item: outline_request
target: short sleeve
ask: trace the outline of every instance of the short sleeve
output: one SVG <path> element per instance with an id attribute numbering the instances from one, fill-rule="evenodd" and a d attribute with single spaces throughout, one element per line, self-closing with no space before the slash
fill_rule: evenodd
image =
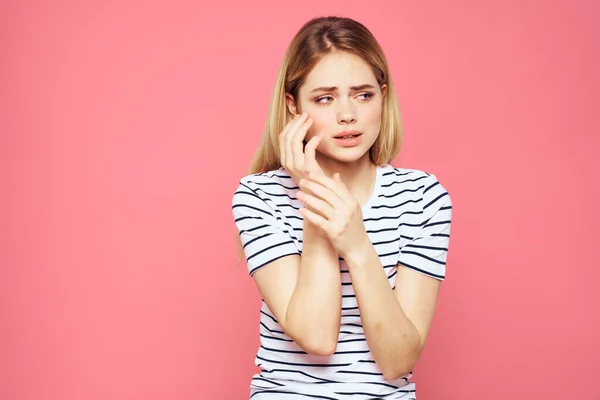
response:
<path id="1" fill-rule="evenodd" d="M 234 219 L 243 247 L 249 272 L 251 276 L 258 270 L 271 262 L 288 255 L 301 254 L 292 236 L 286 231 L 284 223 L 277 216 L 277 211 L 268 205 L 248 184 L 241 182 L 233 196 L 232 203 L 232 211 Z"/>
<path id="2" fill-rule="evenodd" d="M 416 236 L 403 245 L 399 252 L 399 264 L 418 271 L 437 279 L 444 280 L 446 275 L 446 262 L 449 243 L 452 215 L 452 202 L 449 194 L 434 175 L 429 175 L 426 181 L 422 199 L 423 209 L 421 226 Z"/>

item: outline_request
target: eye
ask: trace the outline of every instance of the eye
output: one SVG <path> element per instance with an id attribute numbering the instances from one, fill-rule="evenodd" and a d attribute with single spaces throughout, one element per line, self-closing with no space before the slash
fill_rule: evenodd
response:
<path id="1" fill-rule="evenodd" d="M 360 98 L 361 96 L 361 100 L 367 101 L 371 99 L 372 98 L 374 94 L 370 92 L 366 92 L 359 95 Z"/>
<path id="2" fill-rule="evenodd" d="M 316 103 L 321 104 L 326 104 L 332 101 L 333 99 L 333 97 L 328 95 L 326 96 L 322 96 L 316 99 L 315 100 Z"/>

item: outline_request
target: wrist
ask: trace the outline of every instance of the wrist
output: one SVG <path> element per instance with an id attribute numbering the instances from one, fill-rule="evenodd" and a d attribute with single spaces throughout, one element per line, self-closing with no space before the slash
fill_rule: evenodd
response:
<path id="1" fill-rule="evenodd" d="M 308 219 L 304 218 L 303 221 L 303 236 L 307 236 L 319 238 L 323 239 L 327 238 L 327 236 L 319 227 L 308 220 Z"/>
<path id="2" fill-rule="evenodd" d="M 335 259 L 337 260 L 337 252 L 330 241 L 327 235 L 316 225 L 304 218 L 303 225 L 303 248 L 313 254 L 319 254 L 326 257 L 335 255 Z M 304 251 L 303 255 L 307 253 Z"/>
<path id="3" fill-rule="evenodd" d="M 356 265 L 363 265 L 368 258 L 370 253 L 374 249 L 369 237 L 365 234 L 362 239 L 357 242 L 349 249 L 340 255 L 346 262 L 349 266 Z"/>

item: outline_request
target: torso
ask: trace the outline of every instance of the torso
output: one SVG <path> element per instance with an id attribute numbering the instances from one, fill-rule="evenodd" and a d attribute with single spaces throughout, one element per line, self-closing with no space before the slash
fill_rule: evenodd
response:
<path id="1" fill-rule="evenodd" d="M 351 396 L 353 400 L 365 399 L 370 397 L 399 399 L 414 397 L 415 386 L 411 379 L 412 373 L 391 382 L 384 379 L 371 354 L 363 331 L 359 310 L 347 266 L 344 260 L 340 259 L 340 271 L 342 283 L 342 313 L 338 344 L 335 355 L 324 357 L 307 354 L 285 334 L 263 300 L 260 312 L 260 346 L 255 361 L 263 371 L 253 377 L 251 388 L 257 400 L 270 393 L 276 398 L 282 392 L 339 398 L 339 392 L 360 393 L 365 395 Z M 445 192 L 434 176 L 418 170 L 402 169 L 388 165 L 378 167 L 376 183 L 370 199 L 362 206 L 363 218 L 367 233 L 376 250 L 391 287 L 394 289 L 399 259 L 404 246 L 418 235 L 426 217 L 424 196 L 426 191 L 440 190 Z M 273 221 L 290 239 L 285 251 L 302 253 L 303 221 L 299 209 L 301 204 L 296 198 L 297 186 L 284 169 L 244 177 L 233 203 L 255 204 L 252 207 L 266 209 L 273 217 Z M 268 250 L 254 256 L 248 266 L 251 274 L 275 256 Z M 433 263 L 425 269 L 414 268 L 439 279 L 444 279 L 445 265 L 438 268 Z M 247 247 L 248 255 L 252 256 L 252 248 Z"/>

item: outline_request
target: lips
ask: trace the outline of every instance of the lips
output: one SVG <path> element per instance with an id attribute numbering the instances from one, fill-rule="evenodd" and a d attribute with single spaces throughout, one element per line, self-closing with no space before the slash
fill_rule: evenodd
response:
<path id="1" fill-rule="evenodd" d="M 345 139 L 357 137 L 361 135 L 362 133 L 358 131 L 344 131 L 334 136 L 334 138 L 339 139 Z"/>
<path id="2" fill-rule="evenodd" d="M 362 134 L 357 131 L 346 131 L 341 133 L 340 133 L 333 138 L 334 143 L 338 146 L 342 148 L 352 148 L 360 145 L 362 138 Z"/>

